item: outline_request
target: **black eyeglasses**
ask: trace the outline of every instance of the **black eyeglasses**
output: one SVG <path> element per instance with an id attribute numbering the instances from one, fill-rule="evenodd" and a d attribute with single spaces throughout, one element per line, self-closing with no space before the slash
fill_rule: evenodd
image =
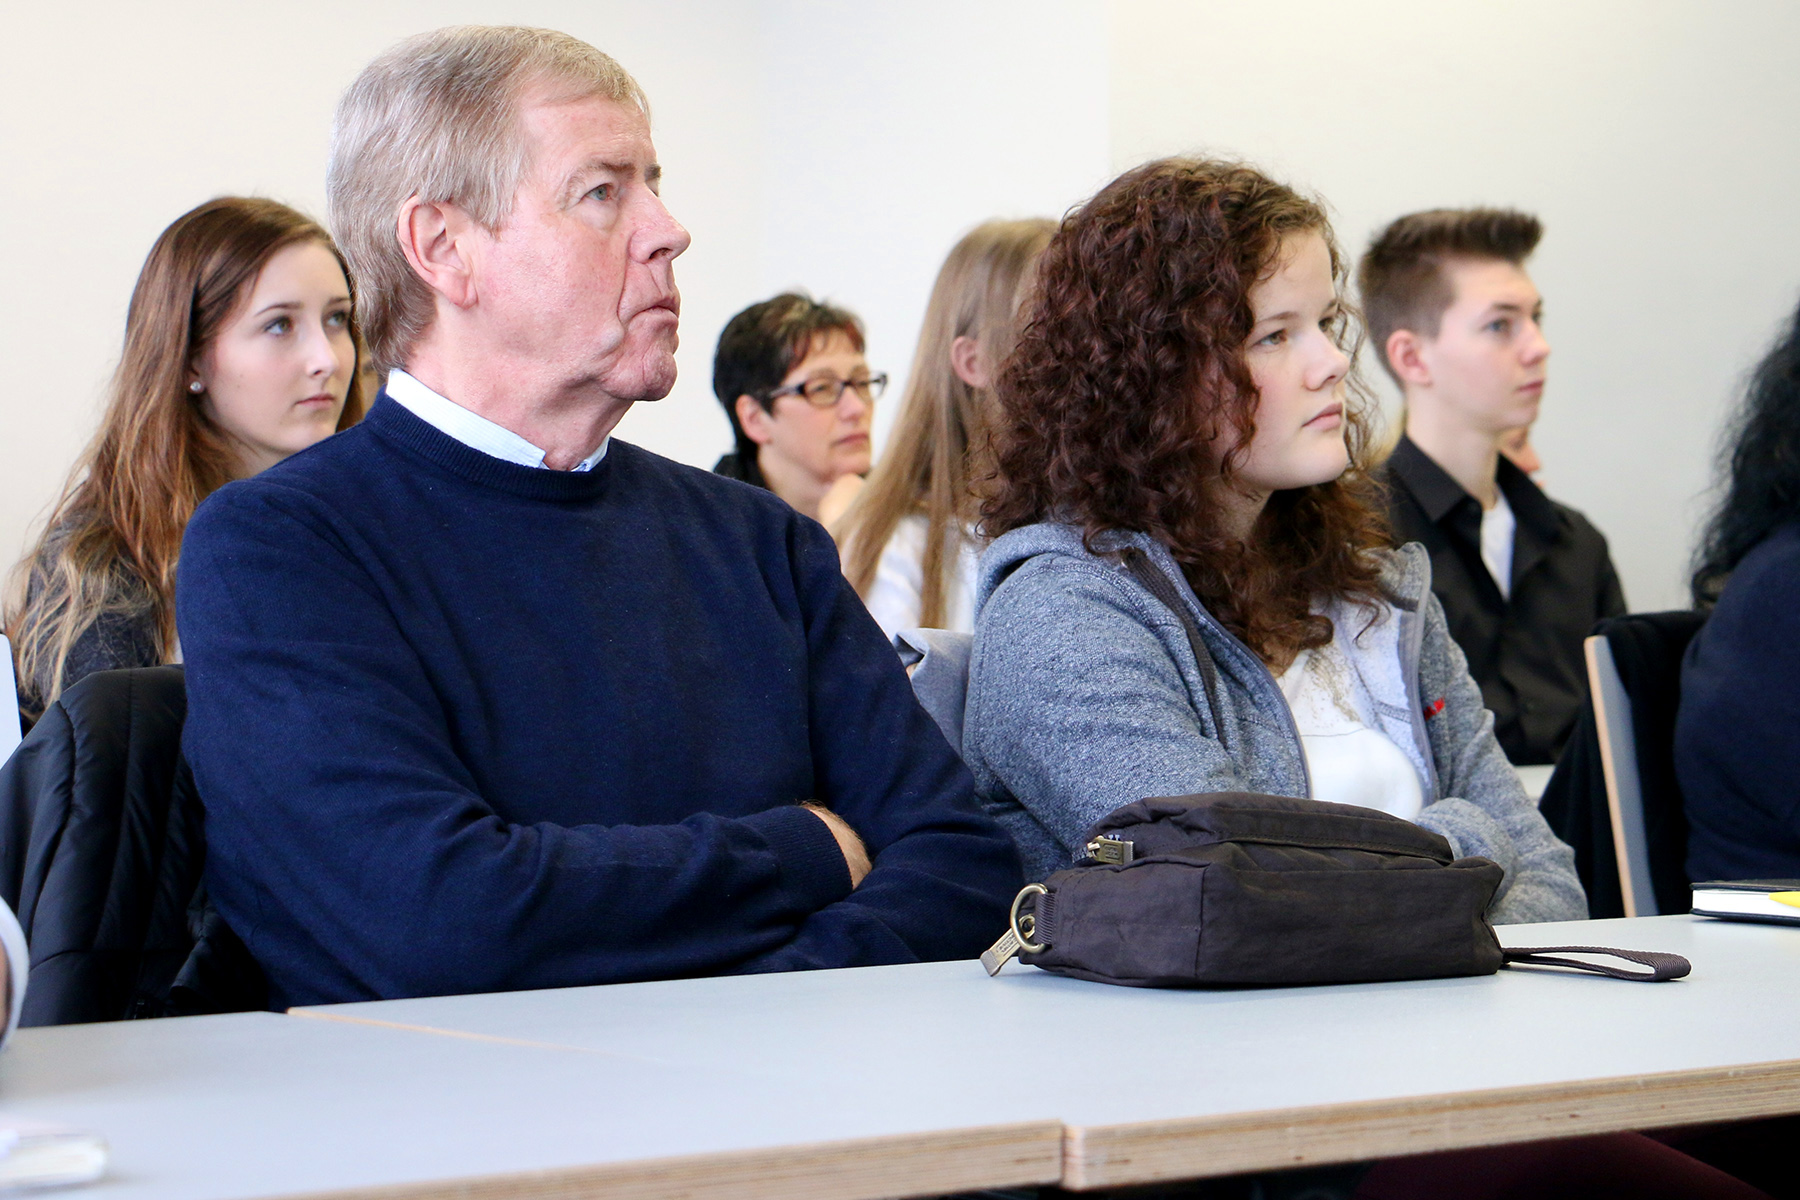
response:
<path id="1" fill-rule="evenodd" d="M 771 404 L 779 397 L 790 395 L 802 398 L 810 405 L 820 408 L 832 407 L 839 403 L 847 390 L 853 389 L 864 402 L 872 402 L 881 396 L 888 382 L 888 375 L 884 373 L 861 379 L 841 380 L 834 378 L 819 378 L 779 388 L 766 394 L 766 400 Z"/>

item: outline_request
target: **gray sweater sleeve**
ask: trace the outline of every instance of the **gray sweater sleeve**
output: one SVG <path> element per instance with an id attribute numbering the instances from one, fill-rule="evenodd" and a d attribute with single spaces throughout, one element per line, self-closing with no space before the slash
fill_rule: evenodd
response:
<path id="1" fill-rule="evenodd" d="M 1057 843 L 1062 858 L 1056 863 L 1029 862 L 1027 874 L 1068 865 L 1094 821 L 1122 806 L 1148 797 L 1235 790 L 1243 786 L 1231 757 L 1200 721 L 1186 673 L 1196 680 L 1200 674 L 1173 614 L 1144 608 L 1155 602 L 1103 566 L 1048 555 L 1022 564 L 984 605 L 977 626 L 964 727 L 964 748 L 984 795 L 1003 787 Z"/>
<path id="2" fill-rule="evenodd" d="M 1493 719 L 1470 675 L 1462 651 L 1449 636 L 1443 610 L 1436 596 L 1428 594 L 1420 610 L 1424 624 L 1419 671 L 1422 699 L 1428 710 L 1438 709 L 1426 722 L 1442 799 L 1422 810 L 1417 823 L 1444 835 L 1460 855 L 1488 857 L 1503 867 L 1506 876 L 1488 915 L 1496 925 L 1586 919 L 1586 898 L 1574 868 L 1573 851 L 1556 837 L 1527 795 L 1493 734 Z"/>

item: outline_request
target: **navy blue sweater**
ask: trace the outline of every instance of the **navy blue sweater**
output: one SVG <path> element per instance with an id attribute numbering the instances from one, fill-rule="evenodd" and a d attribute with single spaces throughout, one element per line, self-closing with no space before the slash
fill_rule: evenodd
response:
<path id="1" fill-rule="evenodd" d="M 1690 829 L 1687 868 L 1691 880 L 1800 878 L 1800 614 L 1800 524 L 1777 530 L 1745 556 L 1733 571 L 1711 616 L 1694 637 L 1683 664 L 1681 699 L 1674 746 L 1676 768 Z"/>
<path id="2" fill-rule="evenodd" d="M 895 655 L 844 579 L 828 535 L 769 493 L 671 462 L 617 440 L 590 474 L 517 467 L 464 447 L 382 396 L 362 424 L 208 499 L 187 529 L 177 593 L 190 702 L 184 745 L 208 812 L 208 885 L 222 913 L 269 973 L 277 1005 L 587 984 L 729 972 L 879 964 L 974 955 L 1000 931 L 1021 870 L 1009 839 L 978 810 L 968 774 L 916 700 Z M 842 815 L 865 839 L 875 867 L 856 890 L 828 828 L 796 803 L 814 798 Z"/>

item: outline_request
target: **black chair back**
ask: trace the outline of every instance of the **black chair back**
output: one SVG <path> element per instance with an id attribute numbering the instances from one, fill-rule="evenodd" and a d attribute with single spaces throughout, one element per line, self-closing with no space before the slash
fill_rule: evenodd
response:
<path id="1" fill-rule="evenodd" d="M 1630 703 L 1653 892 L 1660 913 L 1688 912 L 1692 900 L 1685 868 L 1688 829 L 1672 758 L 1675 724 L 1679 704 L 1681 664 L 1690 640 L 1704 622 L 1702 613 L 1677 611 L 1620 616 L 1597 623 L 1593 633 L 1606 638 Z M 1539 807 L 1553 830 L 1575 851 L 1577 871 L 1587 892 L 1591 918 L 1625 916 L 1600 751 L 1597 725 L 1591 698 L 1560 757 Z"/>
<path id="2" fill-rule="evenodd" d="M 80 681 L 52 704 L 0 772 L 0 896 L 13 907 L 28 938 L 32 967 L 21 1024 L 46 1025 L 261 1008 L 266 1004 L 266 981 L 246 950 L 211 907 L 204 892 L 204 812 L 179 745 L 187 707 L 183 671 L 178 666 L 99 672 Z"/>

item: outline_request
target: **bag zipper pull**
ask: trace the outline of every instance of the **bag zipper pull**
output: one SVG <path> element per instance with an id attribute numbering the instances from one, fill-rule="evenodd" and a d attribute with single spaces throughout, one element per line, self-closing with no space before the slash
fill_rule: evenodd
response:
<path id="1" fill-rule="evenodd" d="M 1089 856 L 1104 865 L 1127 865 L 1134 861 L 1135 846 L 1133 841 L 1110 835 L 1104 835 L 1086 844 L 1086 850 Z"/>

